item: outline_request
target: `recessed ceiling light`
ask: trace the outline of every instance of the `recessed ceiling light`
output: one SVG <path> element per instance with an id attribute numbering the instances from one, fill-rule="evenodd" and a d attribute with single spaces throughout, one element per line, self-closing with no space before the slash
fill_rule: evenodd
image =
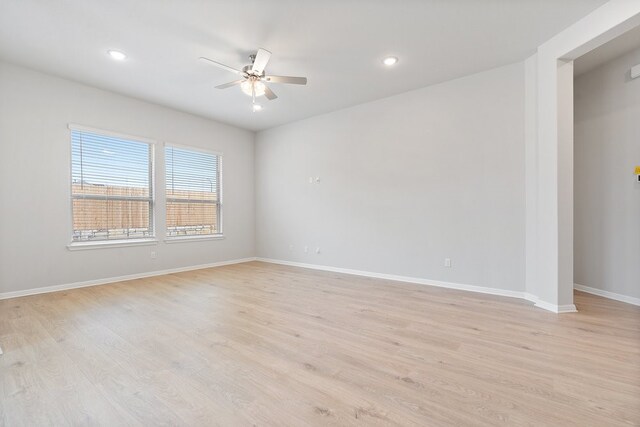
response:
<path id="1" fill-rule="evenodd" d="M 108 50 L 108 54 L 110 55 L 112 59 L 120 61 L 122 61 L 126 59 L 126 54 L 120 51 L 116 50 Z"/>
<path id="2" fill-rule="evenodd" d="M 387 66 L 391 66 L 396 64 L 398 62 L 398 58 L 393 56 L 390 56 L 383 59 L 383 63 Z"/>
<path id="3" fill-rule="evenodd" d="M 253 107 L 252 105 L 253 112 L 257 112 L 261 111 L 263 107 L 261 105 L 257 104 L 253 104 Z"/>

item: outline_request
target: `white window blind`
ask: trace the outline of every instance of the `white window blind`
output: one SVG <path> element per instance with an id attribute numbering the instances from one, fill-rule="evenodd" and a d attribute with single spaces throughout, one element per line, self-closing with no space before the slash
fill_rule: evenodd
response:
<path id="1" fill-rule="evenodd" d="M 220 216 L 221 212 L 220 187 L 220 156 L 212 153 L 171 146 L 166 146 L 165 151 L 166 177 L 166 210 L 167 237 L 191 236 L 220 234 Z"/>
<path id="2" fill-rule="evenodd" d="M 116 137 L 83 130 L 71 129 L 72 161 L 72 191 L 73 241 L 90 241 L 147 238 L 153 236 L 153 199 L 152 168 L 153 148 L 152 144 L 125 137 Z"/>

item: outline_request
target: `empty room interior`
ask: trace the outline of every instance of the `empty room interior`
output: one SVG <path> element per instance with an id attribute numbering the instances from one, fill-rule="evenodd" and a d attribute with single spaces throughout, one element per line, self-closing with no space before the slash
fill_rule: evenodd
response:
<path id="1" fill-rule="evenodd" d="M 213 0 L 0 0 L 0 426 L 307 426 L 640 426 L 640 0 L 373 0 L 369 1 Z"/>

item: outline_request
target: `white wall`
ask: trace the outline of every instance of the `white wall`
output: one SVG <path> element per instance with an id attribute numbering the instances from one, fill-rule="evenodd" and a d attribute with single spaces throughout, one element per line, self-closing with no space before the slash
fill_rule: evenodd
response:
<path id="1" fill-rule="evenodd" d="M 536 222 L 531 220 L 532 212 L 536 211 L 538 205 L 537 178 L 538 163 L 537 152 L 537 55 L 533 55 L 524 61 L 525 71 L 525 291 L 530 295 L 537 295 L 536 290 L 538 272 L 538 236 Z"/>
<path id="2" fill-rule="evenodd" d="M 633 65 L 640 64 L 640 48 L 576 78 L 574 90 L 575 98 L 575 155 L 574 266 L 575 283 L 631 297 L 640 298 L 640 183 L 633 174 L 634 167 L 640 165 L 640 79 L 630 80 L 629 70 Z"/>
<path id="3" fill-rule="evenodd" d="M 0 293 L 216 262 L 254 256 L 255 239 L 254 226 L 254 133 L 180 112 L 0 62 Z M 161 242 L 156 246 L 131 247 L 73 251 L 66 249 L 71 237 L 70 200 L 70 140 L 68 122 L 180 144 L 223 151 L 224 240 L 165 244 Z M 157 213 L 158 235 L 162 238 L 164 215 L 164 196 L 157 193 Z M 156 165 L 158 178 L 163 179 L 163 158 L 161 150 L 156 150 Z M 149 253 L 156 250 L 159 258 L 152 260 Z"/>
<path id="4" fill-rule="evenodd" d="M 524 291 L 525 243 L 524 65 L 520 63 L 301 121 L 258 133 L 256 147 L 257 255 L 263 257 L 511 290 Z M 320 183 L 308 184 L 309 176 L 320 176 Z M 445 268 L 443 260 L 452 258 L 453 268 Z M 314 253 L 317 246 L 321 248 L 321 254 Z"/>

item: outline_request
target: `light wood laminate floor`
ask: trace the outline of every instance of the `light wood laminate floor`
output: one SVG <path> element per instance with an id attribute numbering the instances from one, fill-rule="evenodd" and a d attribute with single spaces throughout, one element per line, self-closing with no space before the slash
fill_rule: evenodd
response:
<path id="1" fill-rule="evenodd" d="M 530 303 L 515 299 L 255 262 L 0 301 L 0 342 L 6 354 L 0 356 L 0 426 L 71 425 L 300 426 L 313 425 L 496 426 L 599 426 L 640 425 L 640 308 L 582 293 L 575 293 L 579 313 L 557 315 L 532 307 Z"/>

